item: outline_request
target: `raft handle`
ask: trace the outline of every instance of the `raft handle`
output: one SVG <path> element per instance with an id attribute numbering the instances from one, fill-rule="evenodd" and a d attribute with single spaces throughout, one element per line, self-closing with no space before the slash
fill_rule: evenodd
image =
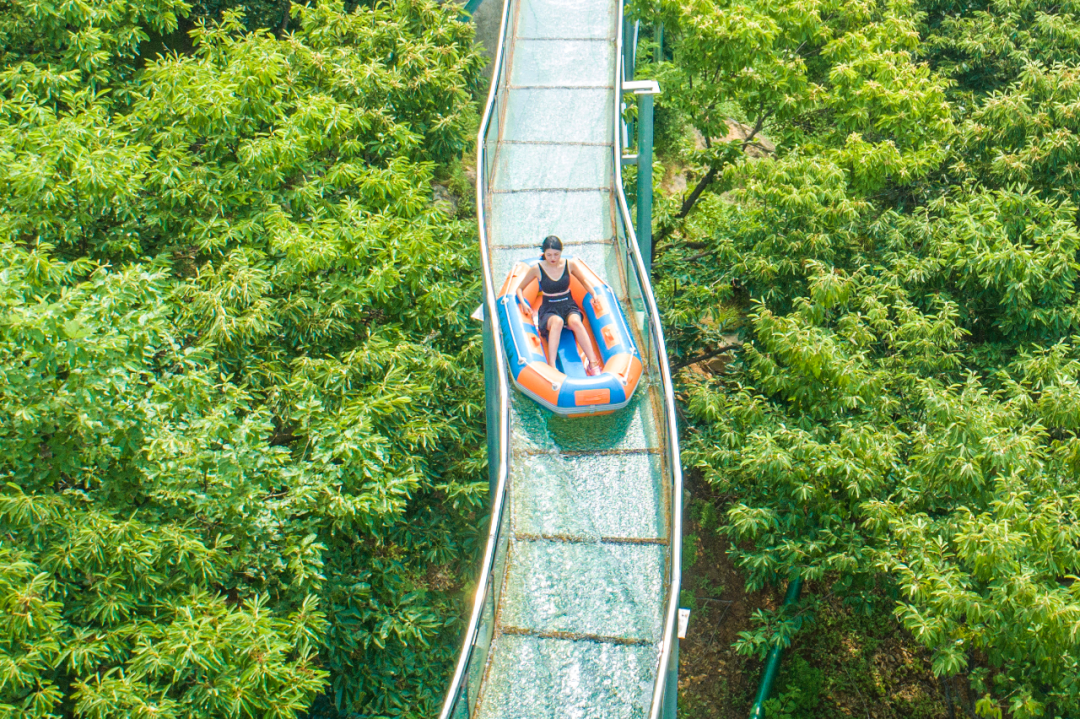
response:
<path id="1" fill-rule="evenodd" d="M 513 331 L 512 326 L 509 333 L 514 345 L 515 350 L 518 357 L 518 364 L 523 366 L 529 363 L 524 357 L 517 342 L 516 336 Z M 504 305 L 508 305 L 511 299 L 511 295 L 506 295 L 502 298 Z M 515 301 L 515 310 L 516 306 L 517 299 L 516 295 L 512 295 Z M 509 321 L 509 309 L 507 309 L 507 318 Z"/>

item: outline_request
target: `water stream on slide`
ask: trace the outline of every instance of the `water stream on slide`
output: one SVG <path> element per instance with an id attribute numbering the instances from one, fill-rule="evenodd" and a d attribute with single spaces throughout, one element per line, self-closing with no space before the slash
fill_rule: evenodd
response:
<path id="1" fill-rule="evenodd" d="M 615 0 L 520 0 L 510 3 L 502 87 L 487 146 L 490 175 L 484 200 L 491 280 L 497 288 L 516 261 L 536 261 L 541 240 L 550 233 L 562 237 L 567 255 L 583 259 L 615 289 L 637 334 L 646 372 L 629 407 L 607 416 L 563 419 L 515 391 L 511 391 L 508 492 L 490 586 L 463 687 L 449 716 L 494 719 L 624 719 L 648 716 L 657 677 L 670 568 L 671 490 L 659 360 L 649 332 L 646 303 L 624 246 L 613 181 L 616 30 L 620 15 Z"/>

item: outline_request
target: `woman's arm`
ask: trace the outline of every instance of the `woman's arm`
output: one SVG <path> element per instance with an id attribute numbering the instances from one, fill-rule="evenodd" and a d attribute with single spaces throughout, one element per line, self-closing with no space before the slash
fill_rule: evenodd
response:
<path id="1" fill-rule="evenodd" d="M 586 288 L 586 293 L 590 290 L 588 278 L 584 274 L 579 263 L 571 258 L 566 261 L 569 263 L 571 275 L 574 277 Z"/>
<path id="2" fill-rule="evenodd" d="M 519 279 L 515 292 L 516 296 L 520 299 L 521 303 L 522 309 L 527 317 L 531 316 L 533 312 L 531 305 L 527 302 L 522 294 L 523 287 L 528 285 L 534 278 L 538 277 L 539 268 L 535 265 L 530 267 L 526 274 Z"/>

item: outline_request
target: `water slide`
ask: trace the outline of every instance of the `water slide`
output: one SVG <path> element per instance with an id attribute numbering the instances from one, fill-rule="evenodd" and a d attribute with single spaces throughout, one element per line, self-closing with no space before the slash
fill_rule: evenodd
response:
<path id="1" fill-rule="evenodd" d="M 626 130 L 623 120 L 623 21 L 621 0 L 505 0 L 490 92 L 479 135 L 477 193 L 482 266 L 485 287 L 484 348 L 492 506 L 490 528 L 464 644 L 440 719 L 617 719 L 674 717 L 682 486 L 671 383 L 658 315 L 622 188 L 621 169 Z M 607 416 L 558 417 L 511 387 L 494 297 L 514 262 L 538 260 L 540 240 L 551 233 L 562 237 L 567 256 L 582 258 L 614 288 L 634 333 L 645 371 L 631 404 Z"/>

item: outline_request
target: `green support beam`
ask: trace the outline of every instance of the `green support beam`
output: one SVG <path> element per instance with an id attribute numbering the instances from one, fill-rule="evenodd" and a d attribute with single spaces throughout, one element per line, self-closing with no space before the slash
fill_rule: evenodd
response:
<path id="1" fill-rule="evenodd" d="M 472 17 L 483 1 L 484 0 L 467 0 L 462 10 L 461 18 L 467 21 Z"/>
<path id="2" fill-rule="evenodd" d="M 636 231 L 638 244 L 647 272 L 651 273 L 652 243 L 651 218 L 652 214 L 652 198 L 653 100 L 653 96 L 660 93 L 659 84 L 653 80 L 623 82 L 623 91 L 632 92 L 638 97 L 638 130 L 636 163 L 638 168 L 636 202 Z"/>
<path id="3" fill-rule="evenodd" d="M 638 131 L 638 166 L 636 207 L 637 213 L 637 234 L 638 242 L 647 271 L 651 275 L 652 239 L 651 223 L 653 194 L 652 181 L 653 117 L 653 95 L 649 93 L 638 94 L 639 106 Z"/>
<path id="4" fill-rule="evenodd" d="M 764 719 L 764 703 L 768 698 L 779 671 L 782 653 L 782 648 L 774 647 L 768 654 L 766 666 L 749 719 Z M 789 583 L 783 606 L 786 607 L 798 601 L 801 590 L 802 582 L 801 576 L 796 575 Z"/>
<path id="5" fill-rule="evenodd" d="M 679 648 L 680 640 L 676 637 L 673 643 L 669 664 L 667 671 L 663 709 L 663 719 L 676 719 L 677 715 L 678 701 L 678 678 Z"/>
<path id="6" fill-rule="evenodd" d="M 497 430 L 499 405 L 497 392 L 487 391 L 485 399 L 485 408 L 488 431 L 487 438 L 489 465 L 489 501 L 495 498 L 498 475 L 499 439 Z M 504 369 L 497 365 L 494 343 L 494 334 L 491 320 L 486 309 L 486 305 L 482 305 L 480 309 L 483 323 L 482 339 L 485 387 L 493 387 L 498 385 L 498 373 Z"/>

